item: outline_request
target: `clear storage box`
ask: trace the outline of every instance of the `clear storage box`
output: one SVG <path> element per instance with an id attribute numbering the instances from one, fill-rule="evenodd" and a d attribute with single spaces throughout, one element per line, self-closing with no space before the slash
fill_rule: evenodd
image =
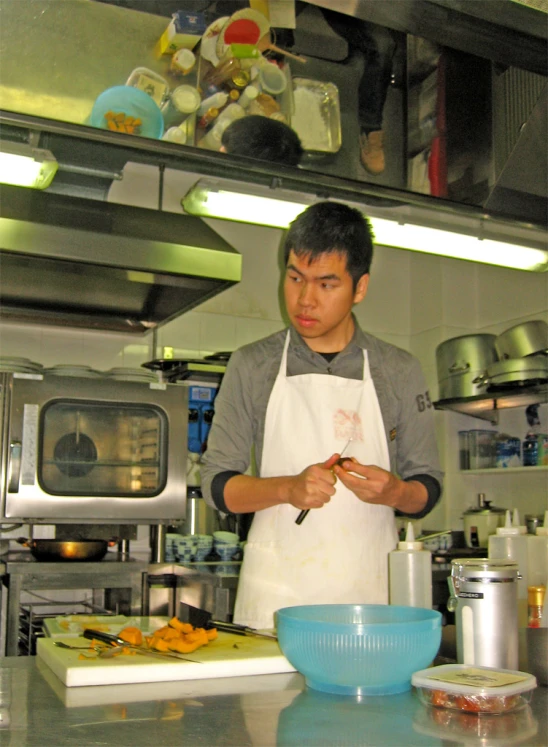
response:
<path id="1" fill-rule="evenodd" d="M 480 429 L 473 429 L 468 432 L 469 460 L 470 469 L 486 469 L 495 467 L 496 453 L 496 440 L 497 433 L 496 431 Z"/>
<path id="2" fill-rule="evenodd" d="M 411 682 L 416 689 L 421 700 L 426 705 L 477 714 L 501 714 L 517 710 L 525 706 L 531 699 L 532 691 L 537 685 L 536 678 L 530 674 L 518 671 L 460 664 L 447 664 L 419 671 L 413 674 Z"/>

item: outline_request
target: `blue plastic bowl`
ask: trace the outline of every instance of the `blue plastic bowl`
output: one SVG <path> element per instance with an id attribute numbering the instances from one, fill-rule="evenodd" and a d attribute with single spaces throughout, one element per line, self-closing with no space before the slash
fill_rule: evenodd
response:
<path id="1" fill-rule="evenodd" d="M 296 670 L 303 674 L 310 688 L 330 693 L 356 695 L 379 695 L 400 693 L 411 689 L 411 676 L 415 672 L 430 665 L 438 652 L 441 640 L 441 614 L 437 611 L 420 608 L 384 605 L 308 605 L 282 608 L 276 612 L 278 642 L 283 653 Z"/>
<path id="2" fill-rule="evenodd" d="M 105 114 L 110 111 L 116 114 L 122 112 L 127 116 L 137 117 L 142 120 L 139 135 L 145 137 L 160 139 L 164 131 L 164 122 L 161 110 L 152 98 L 142 90 L 132 86 L 115 86 L 104 91 L 97 97 L 91 112 L 89 122 L 92 126 L 108 130 Z"/>

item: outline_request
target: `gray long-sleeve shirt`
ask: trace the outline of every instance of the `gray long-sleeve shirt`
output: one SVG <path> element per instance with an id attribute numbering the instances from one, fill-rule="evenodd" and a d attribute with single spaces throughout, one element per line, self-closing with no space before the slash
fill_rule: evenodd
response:
<path id="1" fill-rule="evenodd" d="M 440 498 L 443 474 L 440 469 L 434 430 L 433 409 L 419 362 L 410 353 L 363 332 L 354 317 L 355 329 L 352 339 L 345 349 L 329 362 L 320 354 L 310 349 L 297 332 L 291 327 L 286 372 L 288 376 L 314 373 L 360 380 L 363 376 L 363 349 L 367 349 L 371 376 L 376 390 L 384 424 L 390 460 L 390 469 L 402 479 L 422 481 L 428 492 L 428 502 L 422 511 L 408 516 L 420 518 L 430 512 Z M 230 477 L 247 472 L 251 462 L 253 448 L 257 470 L 260 476 L 267 405 L 280 366 L 287 329 L 239 349 L 232 354 L 215 403 L 215 412 L 201 471 L 202 492 L 206 503 L 228 513 L 224 500 L 224 486 Z"/>

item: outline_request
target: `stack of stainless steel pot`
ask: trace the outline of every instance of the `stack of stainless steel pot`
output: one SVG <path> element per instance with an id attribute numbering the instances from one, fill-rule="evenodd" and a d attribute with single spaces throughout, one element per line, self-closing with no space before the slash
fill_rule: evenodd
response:
<path id="1" fill-rule="evenodd" d="M 515 325 L 497 336 L 490 334 L 471 334 L 448 339 L 436 347 L 436 357 L 440 400 L 468 397 L 483 394 L 492 388 L 548 382 L 548 324 L 540 319 Z"/>
<path id="2" fill-rule="evenodd" d="M 478 377 L 483 375 L 489 365 L 497 360 L 495 345 L 496 336 L 492 334 L 472 334 L 449 339 L 438 345 L 436 349 L 436 357 L 440 399 L 448 399 L 474 396 L 485 392 L 485 385 L 475 381 Z"/>

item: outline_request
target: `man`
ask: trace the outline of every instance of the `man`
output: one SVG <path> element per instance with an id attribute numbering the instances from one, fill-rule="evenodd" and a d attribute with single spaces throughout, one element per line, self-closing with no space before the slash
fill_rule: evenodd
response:
<path id="1" fill-rule="evenodd" d="M 340 203 L 321 202 L 308 208 L 293 221 L 285 239 L 284 297 L 291 327 L 244 347 L 232 355 L 218 395 L 202 471 L 202 490 L 207 501 L 222 511 L 237 514 L 255 512 L 244 554 L 234 620 L 258 628 L 273 627 L 275 609 L 296 604 L 321 603 L 384 603 L 388 602 L 387 554 L 397 544 L 394 510 L 418 519 L 429 512 L 440 497 L 442 474 L 439 468 L 430 401 L 418 361 L 408 353 L 361 331 L 351 309 L 366 296 L 373 248 L 371 227 L 360 212 Z M 259 477 L 246 474 L 253 446 Z M 300 525 L 295 522 L 302 509 L 311 511 Z M 342 467 L 335 463 L 345 448 Z"/>
<path id="2" fill-rule="evenodd" d="M 230 154 L 241 155 L 251 158 L 255 158 L 290 166 L 298 165 L 303 155 L 303 148 L 299 137 L 295 131 L 283 122 L 258 115 L 248 115 L 234 121 L 224 130 L 221 140 L 222 144 L 221 151 Z"/>

